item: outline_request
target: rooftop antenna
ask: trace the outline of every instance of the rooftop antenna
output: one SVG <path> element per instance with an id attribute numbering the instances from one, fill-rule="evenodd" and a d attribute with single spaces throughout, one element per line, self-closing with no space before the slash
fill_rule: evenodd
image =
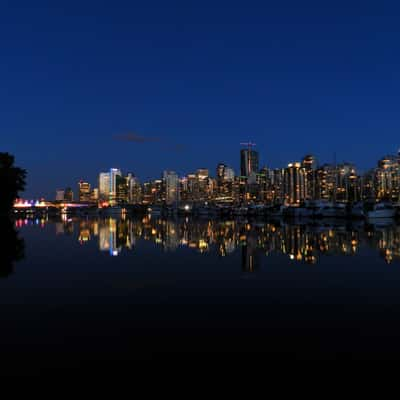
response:
<path id="1" fill-rule="evenodd" d="M 239 144 L 242 146 L 247 146 L 249 151 L 253 148 L 251 147 L 255 147 L 256 145 L 256 144 L 251 142 L 251 141 L 247 142 L 243 142 Z"/>

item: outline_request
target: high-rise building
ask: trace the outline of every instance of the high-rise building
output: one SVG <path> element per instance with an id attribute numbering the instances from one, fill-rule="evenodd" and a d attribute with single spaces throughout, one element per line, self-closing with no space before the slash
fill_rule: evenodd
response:
<path id="1" fill-rule="evenodd" d="M 316 174 L 316 198 L 321 200 L 334 201 L 336 200 L 337 174 L 337 169 L 334 165 L 330 164 L 324 164 L 317 169 Z"/>
<path id="2" fill-rule="evenodd" d="M 391 156 L 389 155 L 379 160 L 375 175 L 375 197 L 381 200 L 385 199 L 386 200 L 398 201 L 400 197 L 400 160 L 399 156 Z"/>
<path id="3" fill-rule="evenodd" d="M 124 177 L 120 175 L 116 175 L 116 191 L 115 200 L 117 204 L 124 204 L 128 203 L 129 195 L 129 182 L 128 177 Z"/>
<path id="4" fill-rule="evenodd" d="M 116 178 L 122 176 L 121 171 L 120 169 L 112 168 L 110 170 L 110 178 L 109 197 L 110 203 L 111 205 L 115 205 L 118 201 L 117 196 L 117 184 L 120 184 L 120 180 Z"/>
<path id="5" fill-rule="evenodd" d="M 164 186 L 163 180 L 159 179 L 148 182 L 145 182 L 143 185 L 142 200 L 143 204 L 154 204 L 161 205 L 165 199 L 164 190 Z"/>
<path id="6" fill-rule="evenodd" d="M 206 201 L 210 199 L 213 191 L 213 183 L 209 175 L 209 170 L 207 169 L 202 168 L 197 170 L 196 175 L 195 195 L 195 199 L 198 201 Z"/>
<path id="7" fill-rule="evenodd" d="M 233 182 L 233 181 L 235 177 L 235 173 L 233 169 L 229 167 L 227 167 L 226 169 L 225 167 L 224 180 L 226 182 Z"/>
<path id="8" fill-rule="evenodd" d="M 241 176 L 245 176 L 247 177 L 249 176 L 253 173 L 257 173 L 259 169 L 259 154 L 257 151 L 249 149 L 242 149 L 240 153 L 241 157 Z"/>
<path id="9" fill-rule="evenodd" d="M 110 173 L 108 172 L 104 172 L 99 174 L 99 199 L 102 200 L 109 200 L 110 190 Z"/>
<path id="10" fill-rule="evenodd" d="M 91 188 L 90 184 L 81 180 L 78 184 L 79 188 L 79 201 L 82 202 L 90 202 L 91 200 Z"/>
<path id="11" fill-rule="evenodd" d="M 139 181 L 137 177 L 136 178 L 134 174 L 129 173 L 126 178 L 127 182 L 128 192 L 128 202 L 131 204 L 137 204 L 141 203 L 142 199 L 142 195 L 141 186 Z"/>
<path id="12" fill-rule="evenodd" d="M 297 162 L 293 163 L 290 163 L 284 171 L 284 186 L 285 202 L 291 205 L 295 205 L 300 203 L 306 199 L 306 176 L 305 169 L 301 167 L 301 164 Z"/>
<path id="13" fill-rule="evenodd" d="M 220 185 L 221 187 L 224 180 L 225 172 L 225 171 L 227 167 L 225 164 L 221 163 L 220 162 L 217 166 L 216 171 L 216 177 L 218 188 Z"/>
<path id="14" fill-rule="evenodd" d="M 266 182 L 264 183 L 262 182 L 261 190 L 261 194 L 264 202 L 269 205 L 275 205 L 283 203 L 283 169 L 273 169 L 264 168 L 260 172 L 262 179 L 260 180 Z"/>
<path id="15" fill-rule="evenodd" d="M 336 189 L 336 200 L 342 202 L 348 202 L 352 203 L 358 201 L 360 196 L 359 180 L 357 174 L 356 169 L 354 165 L 349 163 L 342 163 L 337 166 Z"/>
<path id="16" fill-rule="evenodd" d="M 366 172 L 365 172 L 361 178 L 360 189 L 360 198 L 364 201 L 374 201 L 376 196 L 375 189 L 375 169 L 371 169 Z"/>
<path id="17" fill-rule="evenodd" d="M 177 174 L 173 171 L 164 171 L 163 178 L 165 185 L 165 201 L 167 205 L 171 206 L 175 206 L 178 204 L 179 200 L 179 179 Z"/>
<path id="18" fill-rule="evenodd" d="M 233 169 L 224 164 L 220 163 L 217 167 L 216 171 L 217 175 L 215 182 L 215 199 L 222 201 L 233 201 L 233 185 L 235 177 L 235 174 Z"/>
<path id="19" fill-rule="evenodd" d="M 318 166 L 317 165 L 317 160 L 315 156 L 311 155 L 306 155 L 303 159 L 301 165 L 304 169 L 306 174 L 307 183 L 306 194 L 306 199 L 316 199 L 317 187 L 317 175 L 316 171 Z"/>

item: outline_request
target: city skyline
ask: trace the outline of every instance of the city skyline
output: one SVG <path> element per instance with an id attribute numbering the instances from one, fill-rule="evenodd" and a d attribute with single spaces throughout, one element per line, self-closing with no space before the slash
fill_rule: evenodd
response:
<path id="1" fill-rule="evenodd" d="M 70 187 L 56 190 L 56 200 L 69 202 L 73 200 L 83 203 L 96 203 L 100 206 L 131 204 L 154 204 L 178 207 L 180 203 L 206 203 L 210 201 L 216 203 L 283 205 L 298 205 L 310 200 L 321 200 L 346 203 L 356 203 L 360 201 L 400 201 L 400 152 L 394 155 L 386 155 L 378 159 L 374 167 L 365 172 L 359 171 L 353 162 L 338 163 L 336 157 L 333 164 L 320 161 L 315 155 L 307 154 L 298 161 L 289 162 L 286 166 L 278 168 L 261 167 L 259 163 L 260 156 L 253 142 L 240 144 L 248 147 L 240 149 L 240 163 L 239 174 L 229 165 L 222 163 L 217 164 L 213 171 L 206 168 L 199 168 L 184 175 L 179 176 L 175 171 L 165 170 L 155 179 L 143 181 L 132 172 L 123 173 L 120 168 L 110 168 L 108 172 L 99 172 L 96 184 L 80 180 L 75 198 Z"/>
<path id="2" fill-rule="evenodd" d="M 48 7 L 48 3 L 40 0 L 33 6 L 26 0 L 14 5 L 9 3 L 1 10 L 0 31 L 6 39 L 0 46 L 5 63 L 0 66 L 2 89 L 0 96 L 1 113 L 1 147 L 15 155 L 17 162 L 29 171 L 27 197 L 50 196 L 61 182 L 73 187 L 82 178 L 93 181 L 97 172 L 115 165 L 125 171 L 132 169 L 143 181 L 155 176 L 164 169 L 173 170 L 181 174 L 201 166 L 211 169 L 221 161 L 238 170 L 236 150 L 240 142 L 254 139 L 265 164 L 276 168 L 311 152 L 329 163 L 336 151 L 337 161 L 353 161 L 362 171 L 371 166 L 396 143 L 400 126 L 398 115 L 400 80 L 398 74 L 400 33 L 398 27 L 399 5 L 392 2 L 351 1 L 329 7 L 316 1 L 288 2 L 284 5 L 253 1 L 243 4 L 232 2 L 203 2 L 201 7 L 178 1 L 143 4 L 122 1 L 112 7 L 106 2 L 76 2 Z"/>
<path id="3" fill-rule="evenodd" d="M 352 165 L 357 169 L 357 174 L 361 176 L 366 174 L 378 167 L 380 162 L 387 157 L 397 157 L 400 153 L 400 148 L 395 152 L 387 152 L 376 159 L 374 164 L 368 168 L 362 169 L 355 163 L 350 160 L 337 160 L 336 153 L 333 153 L 332 160 L 321 160 L 316 154 L 308 153 L 294 160 L 286 162 L 286 164 L 279 166 L 271 166 L 263 163 L 263 157 L 254 146 L 252 150 L 257 154 L 257 162 L 258 170 L 254 171 L 257 175 L 264 168 L 271 170 L 275 170 L 279 169 L 283 170 L 292 164 L 300 163 L 310 157 L 314 159 L 317 164 L 312 167 L 328 165 Z M 134 169 L 129 167 L 125 169 L 118 167 L 105 168 L 105 170 L 116 170 L 120 175 L 122 170 L 126 171 L 142 183 L 163 179 L 164 172 L 169 171 L 176 173 L 180 180 L 198 170 L 203 169 L 209 171 L 209 176 L 218 180 L 218 167 L 223 165 L 231 171 L 236 176 L 241 176 L 243 171 L 242 160 L 242 153 L 246 150 L 241 142 L 240 156 L 237 156 L 238 162 L 231 164 L 221 161 L 210 168 L 205 167 L 206 162 L 202 166 L 194 168 L 191 172 L 187 169 L 182 171 L 178 171 L 170 169 L 161 169 L 155 176 L 145 175 L 147 179 L 135 173 Z M 57 192 L 62 192 L 66 190 L 71 190 L 75 193 L 79 192 L 78 186 L 80 182 L 89 183 L 93 189 L 101 190 L 100 178 L 101 172 L 96 171 L 92 174 L 95 178 L 89 179 L 89 174 L 81 173 L 79 179 L 75 181 L 70 177 L 67 181 L 72 184 L 61 183 L 54 188 L 49 188 L 42 192 L 37 189 L 33 192 L 28 190 L 20 197 L 40 199 L 57 199 Z M 32 195 L 32 193 L 37 193 L 37 195 Z M 110 183 L 108 179 L 107 185 Z"/>

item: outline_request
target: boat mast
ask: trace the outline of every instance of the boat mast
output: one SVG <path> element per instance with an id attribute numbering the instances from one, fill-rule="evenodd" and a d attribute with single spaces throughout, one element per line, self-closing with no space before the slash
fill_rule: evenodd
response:
<path id="1" fill-rule="evenodd" d="M 336 160 L 336 152 L 334 152 L 334 174 L 335 178 L 334 185 L 333 197 L 333 201 L 334 205 L 336 203 L 337 193 L 337 184 L 338 176 Z"/>

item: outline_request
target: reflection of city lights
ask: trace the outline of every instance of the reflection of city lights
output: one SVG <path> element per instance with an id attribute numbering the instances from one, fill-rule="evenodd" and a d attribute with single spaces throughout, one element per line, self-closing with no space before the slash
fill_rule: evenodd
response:
<path id="1" fill-rule="evenodd" d="M 340 229 L 323 227 L 315 231 L 299 225 L 280 224 L 240 221 L 220 221 L 216 219 L 197 221 L 191 218 L 172 220 L 159 217 L 151 219 L 147 217 L 137 220 L 129 217 L 98 219 L 71 217 L 66 213 L 61 213 L 55 228 L 56 235 L 70 234 L 78 227 L 77 241 L 82 244 L 96 238 L 100 251 L 106 251 L 112 256 L 116 256 L 127 250 L 132 250 L 139 239 L 149 240 L 168 251 L 174 251 L 184 246 L 202 252 L 213 251 L 220 256 L 226 256 L 238 251 L 246 255 L 247 271 L 249 270 L 250 260 L 254 261 L 253 267 L 257 270 L 257 258 L 261 254 L 267 256 L 279 253 L 287 254 L 290 260 L 312 264 L 318 262 L 322 254 L 335 256 L 341 254 L 353 256 L 366 241 L 368 245 L 378 248 L 381 259 L 389 263 L 400 259 L 400 228 L 395 226 L 390 228 L 376 228 L 372 230 L 356 229 L 348 230 L 341 226 Z M 23 218 L 15 219 L 15 227 L 19 229 L 25 226 L 44 227 L 52 220 L 46 213 L 28 213 L 24 211 Z"/>
<path id="2" fill-rule="evenodd" d="M 199 249 L 203 250 L 208 248 L 208 245 L 202 238 L 199 242 L 199 246 L 198 244 Z"/>

